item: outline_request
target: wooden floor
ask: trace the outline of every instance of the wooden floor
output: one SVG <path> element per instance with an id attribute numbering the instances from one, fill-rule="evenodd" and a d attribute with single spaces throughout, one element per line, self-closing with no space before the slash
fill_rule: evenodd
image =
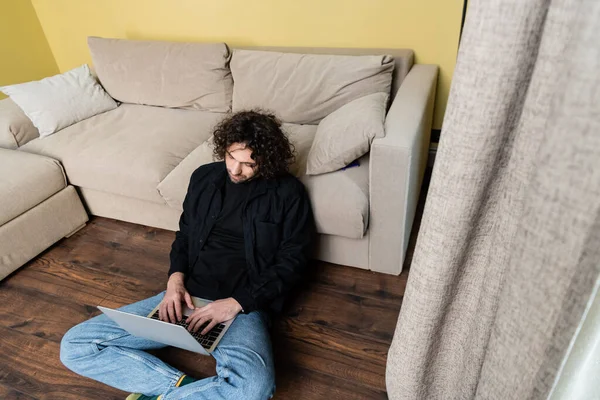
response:
<path id="1" fill-rule="evenodd" d="M 143 299 L 164 290 L 169 262 L 169 250 L 174 237 L 172 232 L 94 216 L 85 228 L 50 248 L 0 283 L 0 399 L 125 399 L 125 393 L 88 379 L 78 377 L 63 366 L 59 359 L 59 343 L 64 333 L 71 327 L 97 314 L 96 305 L 117 307 Z M 398 277 L 347 267 L 314 262 L 310 281 L 274 325 L 273 340 L 276 363 L 276 399 L 385 399 L 385 365 L 408 275 L 407 269 Z M 160 358 L 197 378 L 215 375 L 214 359 L 171 348 L 156 353 Z M 405 266 L 409 264 L 418 226 L 416 222 Z"/>

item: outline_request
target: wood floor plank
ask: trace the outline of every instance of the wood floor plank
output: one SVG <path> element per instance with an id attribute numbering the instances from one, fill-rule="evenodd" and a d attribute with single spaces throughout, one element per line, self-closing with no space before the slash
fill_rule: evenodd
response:
<path id="1" fill-rule="evenodd" d="M 69 292 L 70 297 L 81 302 L 94 297 L 99 302 L 119 286 L 119 282 L 112 273 L 106 271 L 91 269 L 81 264 L 68 262 L 68 258 L 54 253 L 48 253 L 38 258 L 22 269 L 9 280 L 11 285 L 15 287 L 34 288 L 41 292 L 58 296 L 63 296 Z"/>
<path id="2" fill-rule="evenodd" d="M 343 353 L 329 348 L 305 343 L 301 338 L 279 337 L 275 336 L 273 339 L 274 343 L 274 351 L 276 359 L 276 364 L 291 364 L 332 378 L 355 383 L 372 389 L 377 390 L 385 386 L 385 364 L 379 364 L 371 363 L 365 360 L 359 360 Z M 361 368 L 357 368 L 357 362 L 361 362 Z"/>
<path id="3" fill-rule="evenodd" d="M 34 289 L 14 287 L 9 283 L 2 286 L 0 293 L 0 303 L 4 305 L 0 310 L 0 325 L 19 332 L 32 335 L 59 343 L 65 333 L 73 326 L 88 319 L 90 312 L 95 304 L 96 300 L 88 301 L 82 303 L 74 301 L 67 297 L 54 296 L 39 292 Z"/>
<path id="4" fill-rule="evenodd" d="M 380 300 L 342 293 L 316 286 L 311 287 L 298 298 L 288 315 L 295 316 L 300 320 L 306 322 L 313 322 L 327 328 L 347 332 L 359 337 L 384 343 L 390 343 L 393 335 L 400 307 L 390 307 L 388 303 Z"/>
<path id="5" fill-rule="evenodd" d="M 80 236 L 79 241 L 84 242 L 90 239 L 95 242 L 102 243 L 107 247 L 117 249 L 127 248 L 131 251 L 138 252 L 151 253 L 162 257 L 167 249 L 167 256 L 175 236 L 175 232 L 148 227 L 144 227 L 140 225 L 123 223 L 119 221 L 98 218 L 93 220 L 89 227 L 88 235 Z"/>
<path id="6" fill-rule="evenodd" d="M 7 400 L 37 400 L 37 398 L 30 396 L 19 391 L 13 388 L 0 384 L 0 399 Z"/>
<path id="7" fill-rule="evenodd" d="M 162 248 L 164 246 L 170 247 L 175 237 L 175 232 L 147 226 L 127 223 L 113 219 L 107 218 L 94 218 L 92 221 L 92 225 L 98 229 L 102 229 L 103 231 L 108 233 L 110 232 L 114 235 L 123 235 L 126 237 L 141 237 L 148 241 L 151 241 L 154 245 Z M 119 243 L 123 242 L 121 237 L 119 240 L 114 240 Z M 98 235 L 100 239 L 104 236 Z"/>
<path id="8" fill-rule="evenodd" d="M 333 378 L 303 368 L 299 368 L 295 366 L 284 366 L 277 369 L 277 388 L 273 400 L 294 400 L 301 399 L 320 400 L 324 399 L 339 400 L 381 400 L 388 399 L 384 389 L 380 390 L 373 390 L 348 381 Z"/>
<path id="9" fill-rule="evenodd" d="M 77 247 L 69 252 L 68 262 L 78 264 L 94 270 L 107 271 L 116 275 L 134 278 L 144 282 L 149 281 L 165 281 L 169 266 L 168 252 L 166 250 L 161 252 L 147 252 L 130 245 L 124 245 L 118 248 L 107 246 L 103 242 L 85 241 Z M 90 254 L 94 254 L 94 258 L 90 258 Z"/>
<path id="10" fill-rule="evenodd" d="M 166 283 L 167 279 L 164 276 L 162 280 L 157 279 L 150 281 L 141 281 L 134 278 L 127 277 L 121 279 L 120 284 L 110 295 L 103 299 L 102 303 L 100 305 L 111 308 L 117 308 L 143 300 L 158 294 L 166 289 Z"/>
<path id="11" fill-rule="evenodd" d="M 283 318 L 276 323 L 274 331 L 276 335 L 280 335 L 287 339 L 295 339 L 300 340 L 308 346 L 314 346 L 340 353 L 356 361 L 372 363 L 377 365 L 384 366 L 389 345 L 377 341 L 367 340 L 347 332 L 339 330 L 332 330 L 322 325 L 311 322 L 304 322 L 294 318 Z"/>
<path id="12" fill-rule="evenodd" d="M 314 283 L 342 293 L 352 294 L 363 297 L 375 298 L 383 301 L 387 301 L 398 308 L 403 296 L 405 290 L 408 274 L 407 269 L 399 276 L 387 275 L 366 270 L 359 270 L 333 264 L 325 263 L 317 263 L 315 269 L 314 276 L 315 274 Z"/>

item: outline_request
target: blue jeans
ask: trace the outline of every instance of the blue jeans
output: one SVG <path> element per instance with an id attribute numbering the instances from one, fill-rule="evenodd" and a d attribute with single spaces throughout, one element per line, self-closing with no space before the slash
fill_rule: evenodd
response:
<path id="1" fill-rule="evenodd" d="M 248 314 L 240 314 L 232 324 L 212 354 L 216 361 L 216 376 L 199 380 L 181 387 L 174 387 L 183 373 L 143 350 L 165 348 L 164 344 L 132 336 L 103 314 L 75 326 L 66 333 L 61 342 L 60 357 L 63 364 L 74 372 L 127 392 L 140 393 L 147 395 L 163 395 L 163 400 L 189 399 L 270 399 L 275 392 L 273 357 L 268 329 L 269 317 L 263 311 L 256 311 Z M 164 292 L 151 298 L 120 308 L 123 311 L 139 315 L 147 315 L 158 305 L 164 296 Z"/>

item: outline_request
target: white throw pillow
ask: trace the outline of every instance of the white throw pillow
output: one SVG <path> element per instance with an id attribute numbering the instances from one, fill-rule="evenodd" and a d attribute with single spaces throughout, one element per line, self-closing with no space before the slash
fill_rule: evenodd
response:
<path id="1" fill-rule="evenodd" d="M 11 98 L 23 111 L 39 131 L 41 137 L 47 136 L 57 131 L 80 121 L 113 109 L 117 107 L 117 103 L 109 96 L 93 77 L 87 65 L 83 65 L 65 73 L 35 81 L 3 87 L 0 90 Z"/>
<path id="2" fill-rule="evenodd" d="M 316 175 L 339 170 L 368 152 L 372 141 L 376 137 L 384 137 L 384 124 L 388 94 L 381 92 L 361 97 L 346 104 L 330 114 L 319 123 L 308 157 L 306 175 Z"/>

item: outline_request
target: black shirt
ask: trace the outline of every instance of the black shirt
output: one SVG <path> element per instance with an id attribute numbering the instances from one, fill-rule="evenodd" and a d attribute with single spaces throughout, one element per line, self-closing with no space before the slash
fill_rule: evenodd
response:
<path id="1" fill-rule="evenodd" d="M 200 251 L 197 261 L 192 267 L 191 272 L 187 277 L 186 287 L 192 296 L 213 300 L 231 297 L 236 290 L 246 285 L 247 277 L 246 257 L 244 243 L 244 235 L 242 219 L 242 210 L 252 185 L 248 182 L 236 184 L 227 177 L 222 189 L 222 207 L 213 227 L 208 236 L 204 245 Z"/>
<path id="2" fill-rule="evenodd" d="M 288 294 L 305 276 L 311 249 L 311 240 L 314 234 L 314 223 L 308 195 L 302 182 L 289 173 L 273 179 L 256 178 L 247 183 L 249 195 L 243 211 L 243 224 L 247 282 L 245 286 L 236 288 L 233 296 L 247 313 L 260 309 L 280 313 Z M 171 248 L 169 275 L 178 272 L 183 273 L 192 285 L 201 284 L 203 290 L 214 290 L 210 282 L 220 281 L 203 272 L 198 260 L 200 255 L 205 256 L 205 245 L 215 226 L 215 222 L 223 208 L 222 189 L 228 178 L 225 162 L 221 161 L 200 166 L 193 172 L 183 204 L 183 211 L 180 216 L 179 227 Z M 228 278 L 232 283 L 236 278 Z"/>

